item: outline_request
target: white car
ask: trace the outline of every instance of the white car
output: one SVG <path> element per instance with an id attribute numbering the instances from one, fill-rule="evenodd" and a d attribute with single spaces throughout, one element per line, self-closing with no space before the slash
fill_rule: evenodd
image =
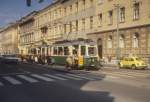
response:
<path id="1" fill-rule="evenodd" d="M 18 64 L 19 60 L 20 62 L 20 58 L 19 58 L 15 55 L 3 55 L 3 58 L 2 63 L 13 63 Z"/>

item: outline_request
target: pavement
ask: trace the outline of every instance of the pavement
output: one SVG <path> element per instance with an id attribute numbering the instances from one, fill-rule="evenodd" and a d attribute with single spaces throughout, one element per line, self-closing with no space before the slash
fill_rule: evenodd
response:
<path id="1" fill-rule="evenodd" d="M 126 70 L 122 69 L 120 70 L 112 68 L 104 68 L 98 71 L 75 70 L 68 71 L 64 68 L 66 67 L 58 66 L 54 66 L 35 64 L 26 63 L 22 63 L 18 65 L 5 65 L 2 67 L 0 67 L 0 102 L 149 102 L 150 100 L 150 96 L 149 98 L 150 92 L 150 79 L 143 78 L 136 80 L 138 78 L 132 78 L 126 77 L 127 75 L 123 77 L 119 76 L 123 73 L 127 73 L 135 77 L 139 77 L 143 75 L 143 74 L 148 75 L 149 75 L 149 71 L 143 70 Z M 14 70 L 9 70 L 12 69 Z M 112 74 L 114 75 L 109 75 Z"/>

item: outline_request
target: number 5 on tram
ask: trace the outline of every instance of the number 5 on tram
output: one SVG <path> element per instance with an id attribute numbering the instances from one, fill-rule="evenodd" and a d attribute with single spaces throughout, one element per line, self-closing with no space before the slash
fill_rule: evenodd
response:
<path id="1" fill-rule="evenodd" d="M 50 52 L 49 52 L 51 56 L 50 56 L 52 60 L 53 60 L 55 64 L 60 65 L 66 65 L 66 60 L 68 56 L 71 58 L 71 68 L 78 69 L 90 68 L 93 69 L 98 69 L 100 68 L 100 64 L 98 60 L 99 60 L 98 55 L 97 47 L 96 43 L 91 40 L 87 39 L 85 40 L 81 40 L 67 41 L 63 42 L 63 41 L 56 42 L 56 43 L 48 47 L 48 48 Z"/>

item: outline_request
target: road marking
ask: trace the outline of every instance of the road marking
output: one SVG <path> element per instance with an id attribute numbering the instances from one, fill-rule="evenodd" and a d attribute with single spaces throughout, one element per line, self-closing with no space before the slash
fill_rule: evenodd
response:
<path id="1" fill-rule="evenodd" d="M 95 79 L 87 77 L 75 75 L 73 74 L 67 74 L 67 75 L 79 78 L 85 79 L 89 80 L 94 81 Z"/>
<path id="2" fill-rule="evenodd" d="M 72 77 L 73 76 L 68 76 L 61 74 L 56 74 L 56 75 L 70 79 L 77 80 L 81 80 L 83 79 Z"/>
<path id="3" fill-rule="evenodd" d="M 127 72 L 125 73 L 131 74 L 135 76 L 140 76 L 145 77 L 150 76 L 150 74 L 146 73 L 133 72 Z"/>
<path id="4" fill-rule="evenodd" d="M 23 83 L 9 76 L 4 76 L 6 77 L 2 77 L 9 82 L 14 85 L 22 84 Z"/>
<path id="5" fill-rule="evenodd" d="M 127 72 L 123 73 L 119 72 L 113 72 L 111 73 L 117 74 L 129 76 L 134 77 L 147 77 L 147 76 L 141 73 L 140 75 L 140 73 L 132 72 Z"/>
<path id="6" fill-rule="evenodd" d="M 134 78 L 136 77 L 125 75 L 120 73 L 116 73 L 112 72 L 113 73 L 109 72 L 102 72 L 103 74 L 107 74 L 113 76 L 126 77 L 130 78 Z"/>
<path id="7" fill-rule="evenodd" d="M 23 75 L 17 75 L 18 77 L 27 81 L 31 83 L 39 82 L 39 81 L 30 77 Z"/>
<path id="8" fill-rule="evenodd" d="M 60 80 L 67 80 L 67 79 L 60 77 L 48 74 L 42 74 L 48 77 L 54 78 Z"/>
<path id="9" fill-rule="evenodd" d="M 51 81 L 55 81 L 53 79 L 46 77 L 36 74 L 31 74 L 32 77 L 38 78 L 42 80 L 50 82 Z"/>
<path id="10" fill-rule="evenodd" d="M 108 75 L 110 76 L 106 76 L 106 78 L 118 79 L 120 77 L 112 76 Z"/>

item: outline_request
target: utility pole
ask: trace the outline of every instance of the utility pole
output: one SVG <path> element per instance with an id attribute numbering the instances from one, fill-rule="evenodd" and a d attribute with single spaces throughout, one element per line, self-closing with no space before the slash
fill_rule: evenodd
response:
<path id="1" fill-rule="evenodd" d="M 120 38 L 119 27 L 119 21 L 120 13 L 119 15 L 120 11 L 120 5 L 118 4 L 113 5 L 115 6 L 117 14 L 117 20 L 116 18 L 117 22 L 117 29 L 116 27 L 117 34 L 116 32 L 117 42 L 116 50 L 116 54 L 117 62 L 120 58 L 120 51 L 119 42 Z"/>

